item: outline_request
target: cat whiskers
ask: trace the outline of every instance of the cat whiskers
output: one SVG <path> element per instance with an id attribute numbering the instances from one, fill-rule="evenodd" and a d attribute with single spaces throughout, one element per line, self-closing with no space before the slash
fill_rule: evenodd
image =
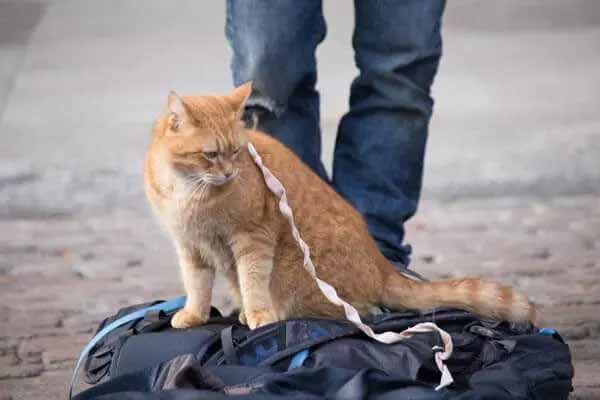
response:
<path id="1" fill-rule="evenodd" d="M 189 205 L 190 200 L 195 199 L 202 201 L 208 190 L 207 190 L 210 185 L 210 181 L 209 177 L 205 176 L 197 176 L 188 180 L 187 183 L 188 189 L 187 187 L 186 201 Z M 196 206 L 197 201 L 192 203 Z"/>

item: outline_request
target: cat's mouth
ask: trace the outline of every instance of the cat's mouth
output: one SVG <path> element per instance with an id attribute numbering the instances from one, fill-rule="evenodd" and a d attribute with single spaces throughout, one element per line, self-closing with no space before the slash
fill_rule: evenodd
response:
<path id="1" fill-rule="evenodd" d="M 207 182 L 209 184 L 212 186 L 222 186 L 230 182 L 236 178 L 238 176 L 239 172 L 236 171 L 236 172 L 228 176 L 216 177 L 214 177 Z"/>

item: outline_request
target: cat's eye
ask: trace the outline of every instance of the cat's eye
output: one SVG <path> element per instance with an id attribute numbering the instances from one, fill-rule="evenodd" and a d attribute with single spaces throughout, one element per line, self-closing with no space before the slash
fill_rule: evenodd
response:
<path id="1" fill-rule="evenodd" d="M 218 156 L 218 152 L 212 151 L 208 151 L 210 152 L 202 152 L 202 155 L 205 159 L 210 160 L 215 160 Z"/>
<path id="2" fill-rule="evenodd" d="M 237 147 L 239 148 L 234 149 L 233 152 L 233 156 L 237 156 L 240 152 L 241 148 Z"/>

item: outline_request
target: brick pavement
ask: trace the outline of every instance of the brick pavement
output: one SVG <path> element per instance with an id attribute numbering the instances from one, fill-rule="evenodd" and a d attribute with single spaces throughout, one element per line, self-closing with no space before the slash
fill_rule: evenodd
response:
<path id="1" fill-rule="evenodd" d="M 121 306 L 180 294 L 178 276 L 169 242 L 145 209 L 117 209 L 106 213 L 75 216 L 64 215 L 0 220 L 0 387 L 0 400 L 63 399 L 75 358 L 101 319 Z M 477 199 L 443 203 L 425 200 L 418 215 L 409 223 L 409 237 L 415 248 L 414 268 L 430 277 L 450 277 L 474 274 L 511 283 L 530 294 L 542 307 L 542 324 L 557 327 L 570 344 L 575 361 L 576 371 L 574 399 L 600 399 L 600 318 L 597 311 L 600 300 L 600 238 L 600 198 L 595 195 L 546 199 L 522 198 Z M 225 300 L 217 294 L 214 302 L 228 308 Z"/>

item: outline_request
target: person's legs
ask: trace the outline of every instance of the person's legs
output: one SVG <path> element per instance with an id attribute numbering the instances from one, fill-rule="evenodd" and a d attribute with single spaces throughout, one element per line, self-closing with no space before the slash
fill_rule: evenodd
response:
<path id="1" fill-rule="evenodd" d="M 335 188 L 365 216 L 371 233 L 378 242 L 383 253 L 391 260 L 409 264 L 410 247 L 402 245 L 404 234 L 403 223 L 416 212 L 421 189 L 424 155 L 429 122 L 433 106 L 430 90 L 441 55 L 441 22 L 445 0 L 377 0 L 369 1 L 355 0 L 356 25 L 353 40 L 359 74 L 351 86 L 350 110 L 341 121 L 338 132 L 334 157 L 333 180 Z"/>
<path id="2" fill-rule="evenodd" d="M 247 81 L 253 81 L 253 92 L 247 104 L 247 115 L 258 117 L 258 127 L 274 136 L 293 150 L 306 163 L 322 177 L 326 180 L 326 174 L 320 159 L 321 148 L 319 104 L 319 96 L 315 88 L 317 77 L 315 51 L 317 46 L 325 36 L 326 29 L 322 11 L 321 0 L 278 0 L 274 1 L 256 0 L 228 0 L 226 34 L 233 51 L 232 69 L 234 82 L 237 86 Z"/>

